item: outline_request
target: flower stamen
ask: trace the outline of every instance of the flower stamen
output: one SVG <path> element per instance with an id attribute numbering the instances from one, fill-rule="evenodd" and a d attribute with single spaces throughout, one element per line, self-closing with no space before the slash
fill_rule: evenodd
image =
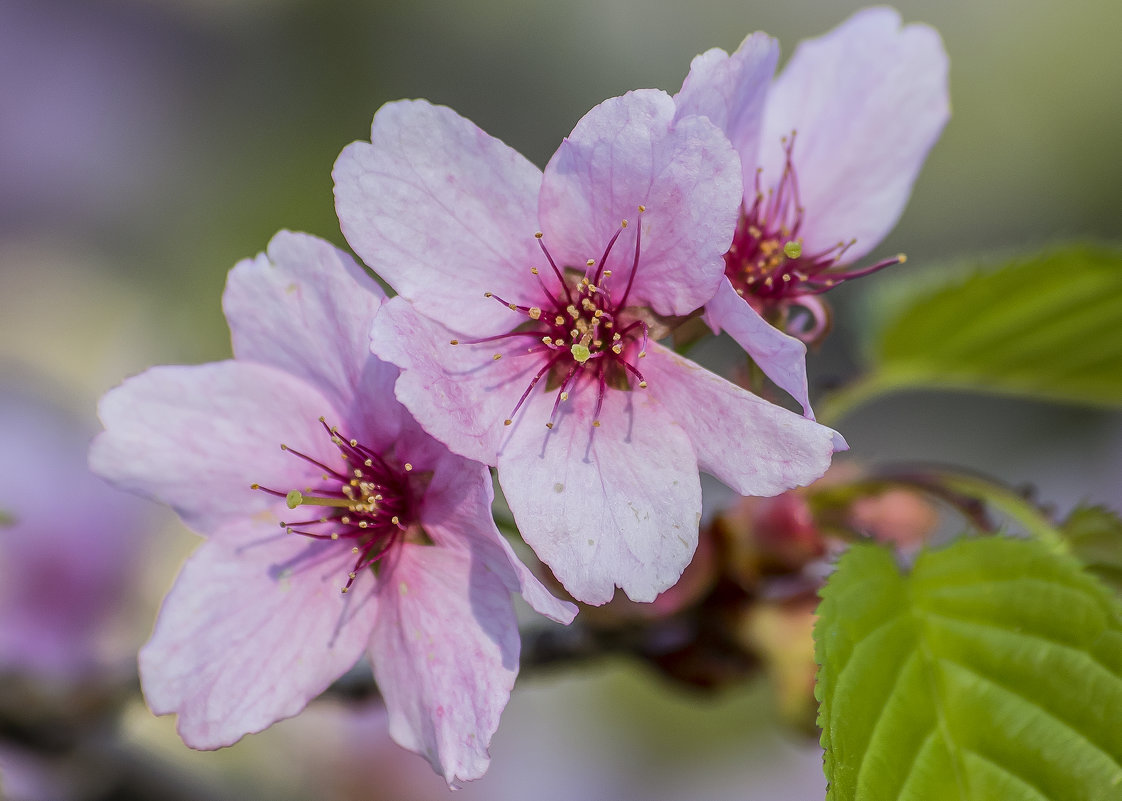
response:
<path id="1" fill-rule="evenodd" d="M 562 270 L 546 246 L 542 231 L 534 234 L 560 286 L 550 291 L 537 268 L 530 267 L 543 299 L 531 306 L 513 303 L 488 291 L 484 295 L 525 316 L 526 320 L 517 330 L 471 340 L 451 339 L 451 345 L 476 345 L 529 335 L 541 343 L 531 348 L 493 353 L 492 360 L 499 360 L 505 355 L 542 359 L 504 424 L 508 427 L 542 380 L 547 377 L 558 389 L 546 427 L 553 429 L 561 403 L 584 381 L 595 384 L 597 397 L 592 423 L 597 427 L 608 387 L 627 389 L 631 378 L 639 388 L 646 388 L 647 382 L 631 360 L 645 356 L 649 338 L 649 325 L 624 311 L 641 261 L 641 225 L 636 227 L 631 269 L 621 296 L 610 291 L 614 272 L 607 267 L 612 251 L 630 222 L 622 220 L 607 242 L 599 258 L 586 260 L 582 266 Z M 638 206 L 640 215 L 645 212 L 645 206 Z"/>
<path id="2" fill-rule="evenodd" d="M 394 545 L 403 541 L 414 517 L 414 489 L 406 476 L 414 467 L 408 461 L 398 468 L 395 462 L 354 439 L 345 439 L 321 417 L 319 421 L 339 452 L 339 457 L 351 466 L 344 473 L 283 444 L 282 449 L 324 470 L 321 487 L 282 492 L 255 483 L 250 487 L 284 499 L 289 510 L 304 506 L 321 508 L 330 512 L 316 519 L 280 524 L 286 532 L 321 541 L 349 540 L 358 543 L 350 548 L 355 557 L 342 592 L 347 594 L 362 570 L 376 565 Z"/>
<path id="3" fill-rule="evenodd" d="M 781 139 L 784 155 L 784 164 L 777 186 L 765 192 L 762 187 L 762 168 L 756 170 L 754 199 L 750 206 L 743 206 L 733 242 L 725 256 L 726 274 L 736 291 L 762 313 L 786 319 L 786 309 L 793 305 L 806 309 L 816 319 L 821 309 L 799 299 L 825 292 L 845 281 L 865 276 L 906 260 L 903 254 L 860 268 L 839 267 L 845 254 L 856 240 L 844 241 L 816 252 L 808 252 L 801 236 L 806 211 L 801 202 L 799 185 L 793 158 L 797 132 L 793 132 Z M 813 338 L 810 333 L 791 331 L 796 335 L 808 340 Z M 816 324 L 811 330 L 816 335 L 825 328 Z"/>

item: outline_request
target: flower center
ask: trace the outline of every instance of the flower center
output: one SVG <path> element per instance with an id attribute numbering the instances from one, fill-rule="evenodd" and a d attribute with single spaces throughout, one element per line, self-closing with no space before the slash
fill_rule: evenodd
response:
<path id="1" fill-rule="evenodd" d="M 452 340 L 451 345 L 472 345 L 523 337 L 535 339 L 537 343 L 523 350 L 508 351 L 507 355 L 517 358 L 528 357 L 538 359 L 539 366 L 504 424 L 510 425 L 536 385 L 544 378 L 557 389 L 554 405 L 546 427 L 553 428 L 559 408 L 581 382 L 596 384 L 597 397 L 592 425 L 598 427 L 604 398 L 608 389 L 630 390 L 634 381 L 640 389 L 648 384 L 633 362 L 646 356 L 649 326 L 627 303 L 639 264 L 641 251 L 641 225 L 636 226 L 633 263 L 625 285 L 613 278 L 612 270 L 606 269 L 608 258 L 619 237 L 629 226 L 624 219 L 606 246 L 600 259 L 588 259 L 583 267 L 559 267 L 549 252 L 541 232 L 534 234 L 556 279 L 555 289 L 549 287 L 538 268 L 530 267 L 542 296 L 541 305 L 528 306 L 511 303 L 488 291 L 484 294 L 527 318 L 511 332 L 475 340 Z M 499 360 L 504 354 L 496 353 L 492 359 Z M 641 215 L 646 207 L 638 206 Z"/>
<path id="2" fill-rule="evenodd" d="M 343 463 L 337 470 L 282 443 L 281 449 L 321 469 L 320 486 L 284 492 L 253 483 L 252 488 L 285 499 L 288 508 L 294 510 L 300 507 L 320 507 L 320 517 L 279 523 L 287 532 L 319 540 L 341 541 L 349 544 L 355 559 L 342 592 L 347 594 L 362 569 L 375 566 L 397 544 L 403 541 L 414 519 L 414 491 L 409 474 L 414 467 L 406 461 L 400 468 L 393 458 L 379 453 L 353 439 L 347 439 L 321 417 L 319 421 L 337 449 Z"/>
<path id="3" fill-rule="evenodd" d="M 782 139 L 785 156 L 784 168 L 776 188 L 763 191 L 760 184 L 761 170 L 757 170 L 754 202 L 743 206 L 732 245 L 725 256 L 726 274 L 737 292 L 761 311 L 768 311 L 784 302 L 804 296 L 821 294 L 846 280 L 863 276 L 906 260 L 903 254 L 866 267 L 844 269 L 839 266 L 845 253 L 857 240 L 842 242 L 818 252 L 805 252 L 801 235 L 805 210 L 801 204 L 793 157 L 796 136 L 793 131 L 791 136 Z"/>

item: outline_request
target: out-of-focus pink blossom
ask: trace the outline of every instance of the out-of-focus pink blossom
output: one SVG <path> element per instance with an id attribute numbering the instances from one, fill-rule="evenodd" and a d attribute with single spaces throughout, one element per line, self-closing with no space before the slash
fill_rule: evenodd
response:
<path id="1" fill-rule="evenodd" d="M 111 650 L 119 629 L 128 615 L 134 575 L 141 554 L 140 527 L 143 515 L 138 502 L 90 473 L 86 465 L 87 432 L 74 420 L 41 399 L 10 388 L 0 390 L 0 662 L 0 672 L 17 674 L 36 680 L 70 683 L 89 678 L 104 670 L 120 670 L 127 662 Z"/>
<path id="2" fill-rule="evenodd" d="M 695 551 L 701 508 L 699 466 L 743 494 L 770 495 L 814 480 L 826 470 L 837 442 L 835 433 L 762 400 L 658 344 L 673 323 L 708 302 L 725 280 L 723 255 L 731 242 L 742 194 L 739 161 L 722 132 L 699 115 L 674 121 L 675 104 L 664 92 L 642 90 L 605 101 L 582 118 L 542 172 L 514 151 L 450 110 L 419 101 L 387 104 L 374 116 L 370 142 L 349 145 L 335 164 L 336 201 L 343 230 L 353 248 L 399 292 L 374 324 L 373 351 L 403 369 L 395 393 L 428 431 L 457 453 L 497 466 L 500 481 L 522 535 L 574 596 L 593 605 L 607 602 L 618 585 L 634 600 L 649 601 L 676 582 Z"/>
<path id="3" fill-rule="evenodd" d="M 106 430 L 93 444 L 90 459 L 96 471 L 126 488 L 169 503 L 192 528 L 209 537 L 184 567 L 139 658 L 147 702 L 157 714 L 178 713 L 181 737 L 195 748 L 218 748 L 298 712 L 366 653 L 387 707 L 391 737 L 424 757 L 452 784 L 481 776 L 488 766 L 487 748 L 518 671 L 519 639 L 510 593 L 519 592 L 542 613 L 568 623 L 576 610 L 552 597 L 517 559 L 491 519 L 492 486 L 487 467 L 454 455 L 420 429 L 391 393 L 398 369 L 371 356 L 367 335 L 385 299 L 380 289 L 347 255 L 309 236 L 281 232 L 265 254 L 235 266 L 229 277 L 223 304 L 232 332 L 235 360 L 190 367 L 155 367 L 106 395 L 99 408 Z"/>

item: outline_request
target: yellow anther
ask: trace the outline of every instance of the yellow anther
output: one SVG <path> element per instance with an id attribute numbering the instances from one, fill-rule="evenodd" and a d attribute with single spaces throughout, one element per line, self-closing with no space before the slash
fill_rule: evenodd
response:
<path id="1" fill-rule="evenodd" d="M 341 592 L 342 594 L 346 594 L 349 592 L 349 588 L 345 586 L 341 588 Z"/>
<path id="2" fill-rule="evenodd" d="M 593 259 L 588 259 L 585 264 L 590 267 L 595 265 L 595 260 Z M 587 279 L 583 279 L 583 283 L 588 283 Z"/>
<path id="3" fill-rule="evenodd" d="M 559 326 L 564 324 L 565 321 L 563 316 L 557 315 L 554 320 L 554 324 Z"/>
<path id="4" fill-rule="evenodd" d="M 330 536 L 332 540 L 337 540 L 339 539 L 339 535 L 337 532 L 333 532 Z"/>
<path id="5" fill-rule="evenodd" d="M 621 228 L 626 228 L 628 225 L 628 220 L 624 219 L 621 222 Z"/>
<path id="6" fill-rule="evenodd" d="M 641 214 L 642 213 L 646 211 L 646 207 L 644 205 L 640 205 L 638 206 L 638 210 Z"/>
<path id="7" fill-rule="evenodd" d="M 508 307 L 512 310 L 517 310 L 517 305 L 513 303 L 507 303 Z"/>
<path id="8" fill-rule="evenodd" d="M 405 471 L 410 471 L 413 469 L 413 465 L 411 463 L 405 462 L 404 467 Z"/>
<path id="9" fill-rule="evenodd" d="M 489 298 L 493 297 L 493 293 L 489 292 L 485 292 L 484 295 L 485 298 Z"/>
<path id="10" fill-rule="evenodd" d="M 592 424 L 594 428 L 595 427 L 600 427 L 601 424 L 599 420 L 594 420 Z"/>
<path id="11" fill-rule="evenodd" d="M 288 446 L 286 444 L 282 443 L 280 444 L 280 448 L 283 452 L 288 450 Z"/>
<path id="12" fill-rule="evenodd" d="M 530 318 L 536 320 L 540 319 L 542 313 L 540 307 L 530 307 L 528 310 L 528 314 Z"/>
<path id="13" fill-rule="evenodd" d="M 504 426 L 509 426 L 513 423 L 511 419 L 505 419 L 504 422 Z"/>
<path id="14" fill-rule="evenodd" d="M 603 275 L 605 279 L 610 278 L 612 274 L 612 270 L 605 270 L 603 274 Z"/>
<path id="15" fill-rule="evenodd" d="M 399 525 L 400 521 L 399 517 L 395 515 L 391 519 L 391 523 L 395 525 Z"/>
<path id="16" fill-rule="evenodd" d="M 546 429 L 552 429 L 554 424 L 551 422 L 548 422 L 544 425 L 548 428 Z"/>
<path id="17" fill-rule="evenodd" d="M 648 384 L 645 380 L 641 381 L 640 380 L 639 387 L 642 388 L 647 388 Z"/>
<path id="18" fill-rule="evenodd" d="M 459 344 L 459 340 L 457 339 L 453 339 L 449 341 L 451 345 L 457 345 Z"/>
<path id="19" fill-rule="evenodd" d="M 494 354 L 492 358 L 496 361 L 502 358 L 502 354 L 495 353 L 497 354 L 495 354 Z"/>
<path id="20" fill-rule="evenodd" d="M 352 548 L 352 553 L 355 554 L 359 553 L 360 549 L 357 546 Z"/>
<path id="21" fill-rule="evenodd" d="M 565 401 L 567 400 L 569 396 L 568 392 L 564 391 L 560 393 L 560 399 L 561 401 Z"/>
<path id="22" fill-rule="evenodd" d="M 539 232 L 534 233 L 535 238 L 541 239 L 543 236 L 543 232 Z"/>
<path id="23" fill-rule="evenodd" d="M 902 253 L 901 253 L 897 255 L 898 262 L 902 264 L 906 262 L 907 258 L 906 254 Z"/>
<path id="24" fill-rule="evenodd" d="M 645 358 L 647 354 L 645 350 L 639 352 L 638 357 L 639 358 Z"/>
<path id="25" fill-rule="evenodd" d="M 539 269 L 535 267 L 531 267 L 530 270 L 531 274 L 536 275 L 540 274 L 539 273 Z"/>

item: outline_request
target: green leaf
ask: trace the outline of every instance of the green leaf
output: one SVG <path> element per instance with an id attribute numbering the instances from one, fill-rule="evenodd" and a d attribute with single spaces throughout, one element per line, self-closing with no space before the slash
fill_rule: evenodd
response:
<path id="1" fill-rule="evenodd" d="M 1101 506 L 1076 508 L 1061 526 L 1061 532 L 1068 541 L 1075 556 L 1092 572 L 1118 593 L 1122 593 L 1122 521 L 1117 514 Z"/>
<path id="2" fill-rule="evenodd" d="M 959 541 L 944 549 L 921 554 L 910 575 L 902 575 L 889 551 L 870 545 L 855 546 L 844 554 L 823 593 L 815 634 L 822 736 L 830 801 L 1099 801 L 1122 798 L 1122 612 L 1113 596 L 1075 562 L 1034 541 L 992 537 Z"/>
<path id="3" fill-rule="evenodd" d="M 1122 406 L 1122 255 L 1122 251 L 1101 246 L 1079 245 L 1058 249 L 987 272 L 979 272 L 963 281 L 913 300 L 876 338 L 872 346 L 873 365 L 870 375 L 826 401 L 823 415 L 833 421 L 855 406 L 883 393 L 903 389 L 962 389 L 1111 407 Z"/>

